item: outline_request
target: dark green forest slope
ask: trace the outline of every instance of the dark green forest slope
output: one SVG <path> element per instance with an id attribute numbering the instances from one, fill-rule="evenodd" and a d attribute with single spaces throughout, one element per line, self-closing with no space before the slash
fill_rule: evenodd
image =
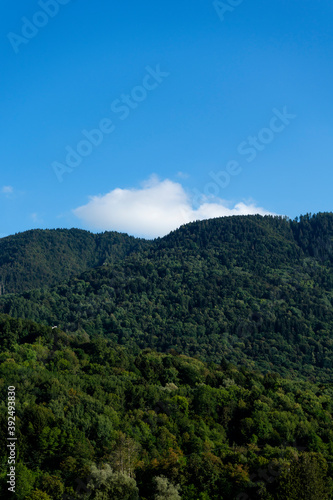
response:
<path id="1" fill-rule="evenodd" d="M 222 359 L 262 371 L 277 370 L 282 374 L 302 375 L 311 379 L 331 380 L 333 361 L 332 343 L 333 319 L 333 213 L 304 216 L 297 222 L 277 217 L 246 216 L 215 219 L 189 224 L 113 263 L 90 270 L 55 287 L 41 290 L 31 290 L 20 295 L 5 295 L 0 300 L 0 311 L 17 318 L 26 318 L 50 325 L 57 325 L 67 332 L 99 334 L 131 349 L 153 348 L 163 352 L 171 348 L 190 356 L 199 355 L 202 360 L 220 363 Z"/>
<path id="2" fill-rule="evenodd" d="M 6 500 L 14 498 L 8 490 L 8 455 L 7 438 L 15 422 L 16 450 L 16 499 L 25 500 L 333 500 L 333 335 L 333 213 L 324 213 L 293 221 L 278 217 L 231 217 L 192 223 L 154 241 L 140 240 L 116 233 L 93 234 L 78 230 L 32 231 L 0 240 L 0 274 L 2 282 L 0 304 L 0 498 Z"/>
<path id="3" fill-rule="evenodd" d="M 75 229 L 68 230 L 63 229 L 55 230 L 33 230 L 0 239 L 0 293 L 21 292 L 28 289 L 54 285 L 67 279 L 71 276 L 80 274 L 90 268 L 120 259 L 134 251 L 149 245 L 149 242 L 131 237 L 127 235 L 114 232 L 107 232 L 97 235 L 86 231 Z"/>
<path id="4" fill-rule="evenodd" d="M 332 500 L 333 454 L 333 417 L 332 384 L 316 384 L 283 378 L 273 373 L 265 374 L 244 368 L 239 369 L 229 363 L 211 364 L 173 352 L 162 354 L 149 349 L 134 354 L 127 349 L 99 336 L 71 335 L 26 321 L 0 315 L 0 457 L 0 499 L 37 500 L 271 500 Z M 15 388 L 15 419 L 17 443 L 16 486 L 15 498 L 7 489 L 7 409 L 5 404 L 8 385 Z"/>

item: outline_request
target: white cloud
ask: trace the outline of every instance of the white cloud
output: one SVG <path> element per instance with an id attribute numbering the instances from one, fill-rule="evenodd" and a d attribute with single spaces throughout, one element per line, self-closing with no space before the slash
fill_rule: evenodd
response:
<path id="1" fill-rule="evenodd" d="M 191 176 L 188 173 L 180 171 L 177 172 L 177 177 L 181 179 L 187 179 Z"/>
<path id="2" fill-rule="evenodd" d="M 181 184 L 168 180 L 159 181 L 156 176 L 152 176 L 150 180 L 143 182 L 141 189 L 115 189 L 104 195 L 90 196 L 89 202 L 85 205 L 74 209 L 73 213 L 87 226 L 92 229 L 103 230 L 114 230 L 148 238 L 153 238 L 167 234 L 181 225 L 192 221 L 224 216 L 237 215 L 258 214 L 265 215 L 270 213 L 251 202 L 247 204 L 241 202 L 236 204 L 233 208 L 229 208 L 224 200 L 216 199 L 212 202 L 205 200 L 197 209 L 193 208 L 190 197 L 185 191 Z"/>
<path id="3" fill-rule="evenodd" d="M 13 192 L 13 187 L 11 186 L 3 186 L 1 190 L 2 193 L 5 194 L 12 194 Z"/>
<path id="4" fill-rule="evenodd" d="M 30 217 L 34 224 L 39 224 L 43 223 L 43 220 L 37 212 L 35 212 L 30 214 Z"/>

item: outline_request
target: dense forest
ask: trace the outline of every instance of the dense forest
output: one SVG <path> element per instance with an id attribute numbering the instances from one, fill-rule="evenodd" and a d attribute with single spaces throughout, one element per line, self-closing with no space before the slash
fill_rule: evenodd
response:
<path id="1" fill-rule="evenodd" d="M 112 263 L 131 253 L 149 245 L 148 241 L 131 237 L 125 234 L 114 232 L 107 232 L 99 234 L 94 234 L 87 231 L 75 229 L 68 230 L 64 229 L 54 230 L 33 230 L 0 239 L 0 294 L 15 292 L 21 292 L 29 289 L 55 285 L 72 276 L 77 275 L 88 269 L 108 263 Z"/>
<path id="2" fill-rule="evenodd" d="M 102 336 L 72 335 L 27 321 L 0 316 L 1 345 L 0 386 L 2 402 L 6 400 L 8 382 L 17 388 L 16 417 L 18 443 L 17 483 L 16 496 L 18 500 L 104 499 L 125 500 L 129 499 L 238 500 L 252 499 L 323 500 L 332 498 L 333 484 L 333 414 L 332 385 L 285 379 L 274 373 L 262 374 L 258 371 L 239 368 L 228 362 L 208 364 L 175 352 L 159 353 L 148 348 L 136 355 Z M 1 430 L 1 498 L 12 498 L 6 488 L 6 462 L 7 408 L 3 402 L 0 408 Z"/>
<path id="3" fill-rule="evenodd" d="M 283 217 L 239 216 L 190 223 L 164 237 L 149 242 L 117 233 L 94 234 L 78 230 L 31 231 L 0 239 L 0 388 L 1 394 L 0 417 L 1 451 L 0 498 L 13 499 L 8 489 L 8 387 L 15 387 L 15 421 L 17 441 L 16 484 L 15 498 L 19 500 L 325 500 L 333 499 L 333 351 L 333 213 L 303 216 L 293 221 Z"/>
<path id="4" fill-rule="evenodd" d="M 300 221 L 292 221 L 277 217 L 246 216 L 216 219 L 188 224 L 164 238 L 155 240 L 122 258 L 87 271 L 55 286 L 29 290 L 20 294 L 5 294 L 0 299 L 0 311 L 13 317 L 31 319 L 49 326 L 55 325 L 67 332 L 85 332 L 90 335 L 99 334 L 131 349 L 153 348 L 162 352 L 172 348 L 189 356 L 199 355 L 203 361 L 219 363 L 224 358 L 231 362 L 264 371 L 277 370 L 283 375 L 300 374 L 313 380 L 330 380 L 333 360 L 332 346 L 333 314 L 333 213 L 302 217 Z M 20 263 L 23 272 L 25 260 Z"/>

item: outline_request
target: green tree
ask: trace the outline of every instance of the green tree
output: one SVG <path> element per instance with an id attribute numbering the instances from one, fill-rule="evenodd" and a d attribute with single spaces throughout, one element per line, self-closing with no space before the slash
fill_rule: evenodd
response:
<path id="1" fill-rule="evenodd" d="M 115 470 L 130 477 L 134 477 L 134 470 L 136 466 L 138 458 L 138 453 L 139 447 L 138 443 L 131 438 L 127 436 L 122 432 L 119 432 L 118 438 L 114 449 L 111 455 L 111 462 Z"/>
<path id="2" fill-rule="evenodd" d="M 284 469 L 279 480 L 279 489 L 276 498 L 279 500 L 327 500 L 331 498 L 330 493 L 332 493 L 328 479 L 327 480 L 328 466 L 326 460 L 319 454 L 311 452 L 312 453 L 301 453 L 298 457 L 293 459 Z"/>
<path id="3" fill-rule="evenodd" d="M 18 463 L 16 467 L 16 476 L 17 480 L 16 483 L 16 495 L 18 500 L 23 500 L 30 494 L 33 489 L 36 479 L 36 473 L 35 473 L 23 464 Z"/>
<path id="4" fill-rule="evenodd" d="M 138 490 L 135 479 L 130 477 L 126 474 L 113 471 L 109 464 L 105 464 L 103 468 L 99 469 L 95 466 L 91 467 L 90 481 L 87 488 L 91 491 L 85 496 L 86 499 L 93 500 L 139 500 Z"/>
<path id="5" fill-rule="evenodd" d="M 40 490 L 35 490 L 25 499 L 28 500 L 52 500 L 52 498 L 46 493 Z"/>
<path id="6" fill-rule="evenodd" d="M 173 485 L 166 477 L 162 476 L 155 477 L 156 487 L 157 490 L 155 496 L 155 500 L 181 500 L 181 496 L 179 495 L 180 485 Z"/>
<path id="7" fill-rule="evenodd" d="M 64 490 L 64 485 L 60 478 L 58 476 L 46 474 L 43 477 L 40 484 L 42 489 L 48 494 L 55 500 L 61 500 L 63 496 Z"/>

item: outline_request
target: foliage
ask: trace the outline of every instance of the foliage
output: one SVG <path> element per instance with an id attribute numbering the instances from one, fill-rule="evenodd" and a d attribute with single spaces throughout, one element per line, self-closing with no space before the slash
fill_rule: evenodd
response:
<path id="1" fill-rule="evenodd" d="M 228 363 L 212 364 L 177 353 L 161 353 L 148 349 L 134 353 L 122 346 L 98 336 L 88 339 L 77 336 L 64 336 L 55 344 L 48 328 L 22 320 L 21 329 L 30 328 L 35 338 L 14 332 L 18 341 L 0 355 L 0 382 L 1 400 L 5 402 L 8 383 L 17 387 L 16 422 L 19 451 L 17 469 L 26 490 L 19 498 L 32 500 L 52 498 L 62 500 L 64 494 L 74 499 L 82 490 L 87 500 L 115 498 L 140 498 L 148 500 L 159 498 L 206 499 L 217 500 L 249 496 L 274 500 L 282 498 L 328 498 L 332 495 L 333 459 L 333 404 L 331 383 L 321 384 L 282 377 L 275 373 L 264 374 Z M 3 404 L 0 408 L 0 456 L 6 458 L 7 408 Z M 6 462 L 2 461 L 0 472 L 0 498 L 6 498 Z M 57 359 L 77 359 L 76 367 L 58 365 Z M 168 369 L 172 374 L 173 382 L 164 374 Z M 17 321 L 6 318 L 12 328 Z"/>
<path id="2" fill-rule="evenodd" d="M 138 500 L 138 489 L 136 486 L 136 481 L 125 473 L 113 471 L 107 463 L 102 469 L 97 469 L 94 465 L 91 470 L 91 480 L 87 487 L 92 491 L 86 495 L 86 498 L 90 500 L 106 500 L 110 498 L 114 500 Z"/>
<path id="3" fill-rule="evenodd" d="M 172 348 L 189 356 L 198 356 L 208 362 L 220 363 L 223 358 L 237 365 L 269 372 L 273 368 L 282 374 L 329 381 L 332 375 L 333 357 L 331 333 L 333 329 L 333 213 L 302 217 L 299 222 L 277 217 L 245 216 L 216 219 L 189 224 L 165 237 L 138 247 L 128 255 L 72 278 L 54 287 L 28 291 L 20 295 L 4 295 L 0 300 L 0 310 L 14 317 L 31 319 L 50 326 L 56 325 L 68 333 L 79 332 L 83 335 L 102 335 L 130 348 L 134 352 L 149 347 L 164 352 Z M 188 381 L 194 380 L 197 374 L 188 367 Z M 164 373 L 170 382 L 176 382 L 171 371 Z M 61 359 L 60 364 L 64 369 L 71 363 Z M 106 232 L 104 239 L 110 238 Z"/>
<path id="4" fill-rule="evenodd" d="M 76 229 L 58 229 L 54 230 L 32 230 L 6 237 L 0 239 L 0 294 L 18 292 L 30 289 L 54 285 L 72 276 L 78 275 L 88 269 L 108 263 L 112 263 L 135 251 L 145 247 L 149 242 L 131 237 L 125 234 L 113 232 L 106 232 L 99 234 L 94 234 L 87 231 Z"/>
<path id="5" fill-rule="evenodd" d="M 180 486 L 179 485 L 175 486 L 169 482 L 169 481 L 166 477 L 160 476 L 162 477 L 156 477 L 155 479 L 157 487 L 157 492 L 155 496 L 155 500 L 181 500 L 179 493 Z"/>
<path id="6" fill-rule="evenodd" d="M 148 242 L 113 233 L 97 235 L 76 230 L 33 231 L 0 240 L 0 274 L 6 290 L 24 293 L 4 293 L 0 300 L 0 498 L 9 499 L 7 480 L 7 386 L 16 386 L 15 417 L 18 451 L 16 467 L 17 485 L 16 497 L 20 500 L 74 500 L 143 499 L 223 500 L 256 498 L 270 500 L 292 499 L 328 500 L 333 497 L 333 453 L 332 344 L 333 318 L 333 214 L 319 214 L 292 221 L 279 217 L 232 217 L 188 224 L 164 238 Z"/>

